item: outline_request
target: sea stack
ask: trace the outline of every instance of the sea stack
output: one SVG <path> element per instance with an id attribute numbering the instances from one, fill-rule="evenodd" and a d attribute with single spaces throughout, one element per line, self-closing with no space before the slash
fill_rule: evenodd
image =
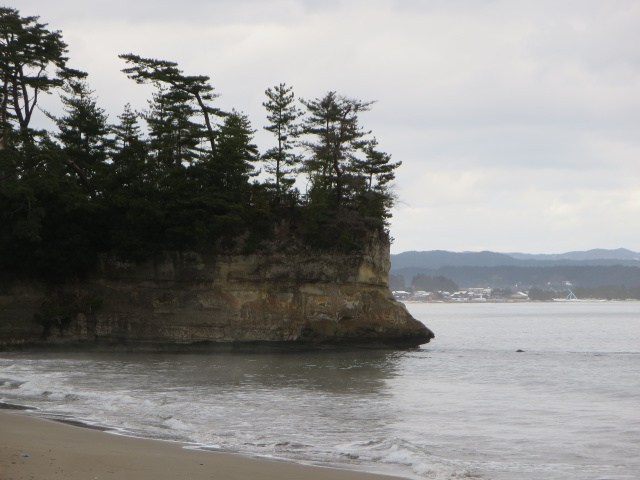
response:
<path id="1" fill-rule="evenodd" d="M 115 346 L 138 350 L 172 347 L 195 347 L 246 344 L 295 345 L 361 345 L 411 347 L 429 342 L 434 336 L 430 330 L 410 315 L 404 305 L 394 299 L 388 287 L 389 243 L 386 237 L 378 236 L 357 252 L 341 253 L 312 249 L 296 243 L 271 242 L 254 254 L 229 253 L 217 255 L 194 252 L 165 252 L 143 262 L 124 261 L 113 255 L 103 255 L 95 270 L 84 280 L 66 284 L 62 289 L 45 283 L 15 284 L 6 288 L 0 296 L 0 347 L 39 345 L 70 345 L 110 348 Z"/>

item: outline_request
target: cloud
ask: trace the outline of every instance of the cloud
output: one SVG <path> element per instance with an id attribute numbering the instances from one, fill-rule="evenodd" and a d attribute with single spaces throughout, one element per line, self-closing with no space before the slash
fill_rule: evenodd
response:
<path id="1" fill-rule="evenodd" d="M 402 202 L 396 207 L 392 223 L 392 232 L 401 231 L 410 233 L 397 238 L 391 250 L 395 253 L 415 249 L 483 250 L 510 251 L 519 250 L 529 252 L 557 252 L 575 249 L 590 249 L 599 244 L 604 249 L 636 244 L 638 231 L 631 219 L 640 215 L 640 180 L 636 177 L 620 177 L 615 170 L 583 171 L 559 171 L 555 169 L 507 169 L 462 170 L 457 178 L 451 173 L 425 172 L 409 181 L 403 180 Z M 417 236 L 423 242 L 415 242 Z M 429 248 L 419 247 L 425 243 Z"/>
<path id="2" fill-rule="evenodd" d="M 298 97 L 315 98 L 330 90 L 365 100 L 378 100 L 373 109 L 362 116 L 362 124 L 373 131 L 383 148 L 403 163 L 397 178 L 398 195 L 407 205 L 398 207 L 391 229 L 398 249 L 478 248 L 548 252 L 598 247 L 639 248 L 640 228 L 628 220 L 638 215 L 638 160 L 640 152 L 640 2 L 629 0 L 606 2 L 599 0 L 419 0 L 215 0 L 112 2 L 22 0 L 23 14 L 38 14 L 53 28 L 60 28 L 70 47 L 73 66 L 89 71 L 91 84 L 113 120 L 127 102 L 143 109 L 151 91 L 128 80 L 119 70 L 125 66 L 116 56 L 125 52 L 177 61 L 185 73 L 210 75 L 223 109 L 237 108 L 247 113 L 258 130 L 263 123 L 263 91 L 281 81 L 294 86 Z M 258 142 L 268 147 L 269 137 L 259 131 Z"/>

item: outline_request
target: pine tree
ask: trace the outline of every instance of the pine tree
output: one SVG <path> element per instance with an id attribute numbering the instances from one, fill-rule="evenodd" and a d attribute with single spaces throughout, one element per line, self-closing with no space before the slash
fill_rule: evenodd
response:
<path id="1" fill-rule="evenodd" d="M 358 193 L 358 207 L 363 215 L 373 218 L 380 219 L 384 221 L 391 216 L 390 211 L 393 206 L 394 198 L 391 188 L 391 183 L 395 178 L 395 169 L 400 166 L 401 162 L 391 162 L 391 155 L 381 151 L 377 150 L 378 142 L 375 138 L 363 143 L 362 148 L 365 158 L 352 158 L 351 169 L 353 177 L 363 180 L 359 183 L 365 187 Z"/>
<path id="2" fill-rule="evenodd" d="M 200 145 L 202 138 L 206 135 L 201 125 L 194 121 L 196 112 L 191 103 L 191 97 L 181 90 L 161 89 L 153 95 L 153 100 L 149 102 L 150 106 L 145 118 L 149 128 L 150 142 L 150 148 L 158 164 L 158 168 L 176 169 L 196 162 L 201 153 Z"/>
<path id="3" fill-rule="evenodd" d="M 64 94 L 60 96 L 66 115 L 59 118 L 52 117 L 56 123 L 59 130 L 56 137 L 62 145 L 66 156 L 64 161 L 71 170 L 77 175 L 89 193 L 95 194 L 95 186 L 92 180 L 104 172 L 104 168 L 111 142 L 108 137 L 110 130 L 104 109 L 98 107 L 97 102 L 93 97 L 93 93 L 84 80 L 70 79 L 63 88 Z"/>
<path id="4" fill-rule="evenodd" d="M 110 166 L 112 183 L 111 190 L 117 190 L 123 187 L 130 188 L 136 185 L 141 185 L 149 180 L 148 164 L 148 146 L 143 137 L 139 123 L 140 115 L 132 110 L 131 105 L 127 103 L 122 114 L 118 116 L 119 123 L 111 126 L 111 130 L 114 136 L 113 143 L 113 152 L 111 156 L 112 162 Z"/>
<path id="5" fill-rule="evenodd" d="M 304 119 L 303 134 L 316 140 L 300 142 L 312 154 L 305 162 L 305 169 L 309 174 L 313 189 L 322 192 L 324 197 L 329 190 L 334 196 L 336 206 L 341 207 L 345 194 L 345 177 L 348 173 L 350 164 L 352 160 L 363 145 L 363 137 L 370 133 L 362 130 L 359 124 L 359 114 L 370 109 L 373 102 L 364 102 L 338 95 L 334 92 L 329 92 L 323 97 L 311 101 L 301 100 L 308 110 L 308 116 Z"/>
<path id="6" fill-rule="evenodd" d="M 391 163 L 391 155 L 377 150 L 378 142 L 375 138 L 364 144 L 362 149 L 366 157 L 362 160 L 357 158 L 353 159 L 352 170 L 357 174 L 365 176 L 367 187 L 367 191 L 373 191 L 384 192 L 388 187 L 389 183 L 395 179 L 395 175 L 394 170 L 401 166 L 402 162 Z"/>
<path id="7" fill-rule="evenodd" d="M 8 146 L 10 133 L 16 128 L 23 131 L 28 129 L 35 111 L 40 94 L 62 87 L 67 79 L 84 77 L 84 73 L 66 67 L 68 59 L 65 55 L 68 51 L 59 31 L 51 31 L 46 28 L 47 24 L 39 23 L 37 16 L 21 17 L 18 10 L 0 6 L 0 151 Z M 56 69 L 55 74 L 51 74 L 51 67 Z"/>
<path id="8" fill-rule="evenodd" d="M 119 124 L 112 125 L 112 130 L 115 135 L 114 146 L 117 149 L 122 149 L 130 147 L 137 141 L 140 141 L 141 135 L 141 131 L 139 123 L 139 114 L 132 110 L 130 103 L 127 103 L 122 114 L 117 117 L 120 121 Z"/>
<path id="9" fill-rule="evenodd" d="M 267 89 L 265 93 L 269 100 L 262 104 L 267 111 L 267 118 L 270 124 L 264 128 L 276 137 L 277 145 L 267 151 L 262 157 L 268 164 L 266 168 L 267 172 L 271 174 L 275 180 L 275 186 L 278 197 L 295 183 L 295 177 L 292 176 L 301 160 L 301 157 L 293 152 L 294 144 L 300 133 L 299 125 L 295 123 L 302 113 L 294 104 L 295 99 L 292 87 L 288 87 L 283 82 L 277 86 Z"/>
<path id="10" fill-rule="evenodd" d="M 219 96 L 213 92 L 213 88 L 209 83 L 210 78 L 206 76 L 185 76 L 175 62 L 145 58 L 132 54 L 124 54 L 118 56 L 133 66 L 122 70 L 130 78 L 141 84 L 149 83 L 168 86 L 172 92 L 181 92 L 192 99 L 197 105 L 200 113 L 204 120 L 211 153 L 216 151 L 216 132 L 211 117 L 215 116 L 222 117 L 226 114 L 219 109 L 207 104 Z"/>
<path id="11" fill-rule="evenodd" d="M 255 132 L 247 116 L 238 111 L 233 110 L 225 119 L 219 130 L 218 141 L 218 149 L 214 158 L 218 175 L 219 188 L 235 191 L 244 190 L 254 169 L 253 163 L 257 161 L 259 157 L 258 147 L 253 143 L 253 136 Z"/>

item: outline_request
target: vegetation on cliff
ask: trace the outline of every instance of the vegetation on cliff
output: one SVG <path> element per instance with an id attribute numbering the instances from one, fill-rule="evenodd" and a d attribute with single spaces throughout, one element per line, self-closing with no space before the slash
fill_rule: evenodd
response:
<path id="1" fill-rule="evenodd" d="M 393 200 L 390 186 L 400 162 L 392 162 L 390 155 L 379 150 L 377 140 L 360 125 L 360 115 L 370 109 L 372 104 L 330 92 L 315 99 L 296 101 L 292 87 L 281 84 L 265 90 L 266 131 L 273 133 L 273 146 L 262 154 L 253 142 L 255 131 L 248 117 L 239 111 L 223 111 L 215 106 L 216 94 L 208 76 L 187 76 L 174 62 L 145 58 L 132 54 L 121 55 L 125 73 L 137 83 L 154 85 L 155 91 L 143 113 L 126 106 L 113 125 L 90 88 L 86 73 L 68 67 L 67 45 L 59 31 L 51 31 L 35 17 L 23 17 L 13 8 L 0 9 L 0 270 L 58 277 L 77 276 L 94 266 L 99 252 L 115 252 L 129 259 L 141 260 L 163 250 L 254 251 L 277 230 L 286 227 L 287 233 L 316 248 L 354 250 L 374 232 L 384 234 Z M 58 93 L 65 113 L 60 116 L 49 115 L 56 127 L 50 131 L 32 128 L 39 97 L 46 93 Z"/>

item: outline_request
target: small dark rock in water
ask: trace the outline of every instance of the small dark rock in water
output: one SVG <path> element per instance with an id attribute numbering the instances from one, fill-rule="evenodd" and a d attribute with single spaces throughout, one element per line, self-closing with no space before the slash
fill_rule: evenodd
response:
<path id="1" fill-rule="evenodd" d="M 525 351 L 521 349 L 519 349 L 515 352 L 518 353 L 524 353 Z"/>

